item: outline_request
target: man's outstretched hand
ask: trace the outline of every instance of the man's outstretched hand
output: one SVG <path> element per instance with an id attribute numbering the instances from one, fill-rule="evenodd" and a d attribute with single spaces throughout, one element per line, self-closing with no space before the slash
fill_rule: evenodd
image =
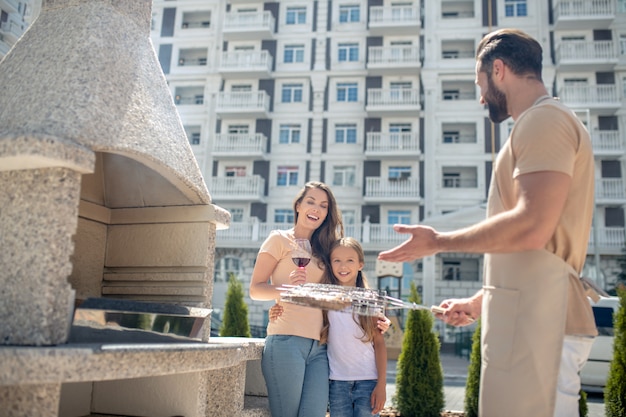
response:
<path id="1" fill-rule="evenodd" d="M 410 261 L 427 256 L 433 255 L 439 252 L 437 245 L 437 232 L 432 227 L 417 225 L 406 225 L 398 224 L 393 226 L 394 230 L 398 233 L 403 234 L 408 234 L 408 239 L 401 244 L 391 249 L 379 253 L 378 259 L 391 262 L 401 262 Z"/>

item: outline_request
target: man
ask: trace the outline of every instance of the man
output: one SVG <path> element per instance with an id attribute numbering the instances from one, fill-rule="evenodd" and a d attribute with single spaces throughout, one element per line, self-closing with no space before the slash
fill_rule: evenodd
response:
<path id="1" fill-rule="evenodd" d="M 486 219 L 466 228 L 450 232 L 440 232 L 426 226 L 395 225 L 395 231 L 411 235 L 406 241 L 393 249 L 379 253 L 379 259 L 387 261 L 407 261 L 444 252 L 486 253 L 483 289 L 470 298 L 445 300 L 441 305 L 446 310 L 437 316 L 450 324 L 461 326 L 469 324 L 482 313 L 482 360 L 479 415 L 483 417 L 516 416 L 578 416 L 579 372 L 587 359 L 596 330 L 592 311 L 579 276 L 585 260 L 594 204 L 594 161 L 588 132 L 574 114 L 557 100 L 550 97 L 542 81 L 542 48 L 538 42 L 520 30 L 502 29 L 486 35 L 477 48 L 476 83 L 481 91 L 480 103 L 488 106 L 490 119 L 497 124 L 511 116 L 515 123 L 510 135 L 498 154 L 490 187 Z"/>

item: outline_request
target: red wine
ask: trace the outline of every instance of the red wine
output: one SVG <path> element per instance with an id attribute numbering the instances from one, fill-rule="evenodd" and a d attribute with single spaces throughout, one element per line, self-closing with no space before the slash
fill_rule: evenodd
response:
<path id="1" fill-rule="evenodd" d="M 293 257 L 292 259 L 295 264 L 300 268 L 303 268 L 307 266 L 310 261 L 310 258 L 297 257 Z"/>

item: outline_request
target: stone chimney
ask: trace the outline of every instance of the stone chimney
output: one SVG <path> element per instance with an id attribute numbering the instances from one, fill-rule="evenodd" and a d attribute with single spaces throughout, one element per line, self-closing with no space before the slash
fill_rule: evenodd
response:
<path id="1" fill-rule="evenodd" d="M 0 323 L 0 345 L 55 345 L 67 340 L 75 298 L 107 297 L 211 307 L 215 229 L 227 226 L 230 220 L 227 212 L 213 204 L 191 149 L 150 39 L 151 0 L 43 0 L 41 14 L 0 63 L 0 183 Z"/>

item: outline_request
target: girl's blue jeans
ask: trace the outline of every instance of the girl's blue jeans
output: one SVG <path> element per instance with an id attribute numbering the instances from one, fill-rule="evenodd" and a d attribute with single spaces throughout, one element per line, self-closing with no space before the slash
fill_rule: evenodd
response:
<path id="1" fill-rule="evenodd" d="M 370 417 L 377 416 L 380 414 L 372 415 L 371 399 L 371 395 L 377 383 L 377 380 L 368 380 L 346 381 L 330 380 L 330 417 Z"/>
<path id="2" fill-rule="evenodd" d="M 269 404 L 272 417 L 324 417 L 328 408 L 329 371 L 326 344 L 322 345 L 316 340 L 296 336 L 280 335 L 271 335 L 266 337 L 261 365 L 268 391 Z"/>

